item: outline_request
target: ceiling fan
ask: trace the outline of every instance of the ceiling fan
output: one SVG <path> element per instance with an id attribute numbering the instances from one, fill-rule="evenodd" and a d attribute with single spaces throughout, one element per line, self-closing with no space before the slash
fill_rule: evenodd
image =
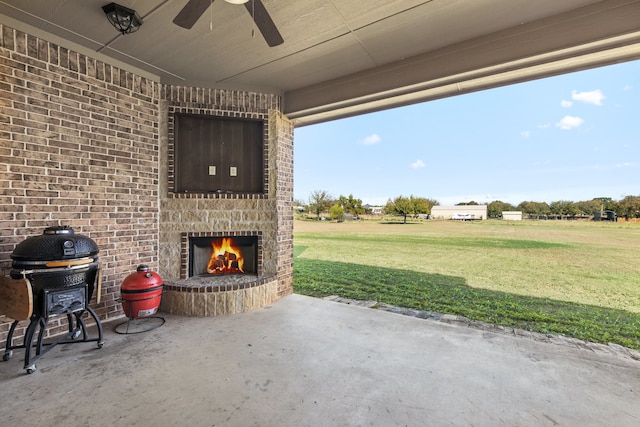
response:
<path id="1" fill-rule="evenodd" d="M 230 3 L 237 4 L 244 4 L 262 35 L 269 46 L 272 47 L 282 44 L 284 41 L 261 0 L 224 0 Z M 212 4 L 214 0 L 189 0 L 186 4 L 174 19 L 173 23 L 181 27 L 188 29 L 192 28 L 198 20 Z"/>

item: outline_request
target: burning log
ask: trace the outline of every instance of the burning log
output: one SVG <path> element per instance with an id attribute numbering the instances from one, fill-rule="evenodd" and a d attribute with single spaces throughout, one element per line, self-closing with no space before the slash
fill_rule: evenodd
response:
<path id="1" fill-rule="evenodd" d="M 219 246 L 214 242 L 212 242 L 213 251 L 207 267 L 207 272 L 210 274 L 225 274 L 244 273 L 243 266 L 243 261 L 240 249 L 233 247 L 231 238 L 223 238 L 222 242 Z"/>

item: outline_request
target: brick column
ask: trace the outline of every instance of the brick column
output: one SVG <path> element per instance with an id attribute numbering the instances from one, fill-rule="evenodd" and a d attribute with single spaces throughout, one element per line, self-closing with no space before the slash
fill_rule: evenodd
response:
<path id="1" fill-rule="evenodd" d="M 272 134 L 275 141 L 277 156 L 276 186 L 277 190 L 276 199 L 277 221 L 277 261 L 278 297 L 282 297 L 293 292 L 293 153 L 293 135 L 294 127 L 290 120 L 279 112 L 273 111 L 270 114 L 270 128 L 275 130 Z"/>

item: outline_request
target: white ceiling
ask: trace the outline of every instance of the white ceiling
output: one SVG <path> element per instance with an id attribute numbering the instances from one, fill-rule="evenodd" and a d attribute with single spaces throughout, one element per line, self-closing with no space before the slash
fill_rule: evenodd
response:
<path id="1" fill-rule="evenodd" d="M 182 29 L 171 22 L 188 0 L 118 0 L 122 5 L 136 10 L 144 22 L 139 32 L 122 36 L 108 22 L 102 10 L 109 0 L 0 0 L 0 19 L 5 23 L 58 38 L 60 44 L 69 42 L 96 55 L 104 55 L 154 76 L 163 83 L 187 86 L 235 88 L 276 93 L 283 95 L 284 111 L 298 126 L 332 119 L 580 69 L 640 58 L 640 0 L 262 0 L 284 39 L 284 44 L 268 47 L 245 7 L 216 0 L 190 30 Z"/>

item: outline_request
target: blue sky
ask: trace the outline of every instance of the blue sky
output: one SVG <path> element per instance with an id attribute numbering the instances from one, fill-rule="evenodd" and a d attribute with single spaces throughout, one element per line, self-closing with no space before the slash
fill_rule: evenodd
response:
<path id="1" fill-rule="evenodd" d="M 312 191 L 325 190 L 335 197 L 352 194 L 367 204 L 384 204 L 390 198 L 413 195 L 437 200 L 443 206 L 472 200 L 483 203 L 499 200 L 516 205 L 523 201 L 551 202 L 561 200 L 581 201 L 601 197 L 620 199 L 627 195 L 640 195 L 640 60 L 389 110 L 295 129 L 294 150 L 294 198 L 307 202 Z"/>

